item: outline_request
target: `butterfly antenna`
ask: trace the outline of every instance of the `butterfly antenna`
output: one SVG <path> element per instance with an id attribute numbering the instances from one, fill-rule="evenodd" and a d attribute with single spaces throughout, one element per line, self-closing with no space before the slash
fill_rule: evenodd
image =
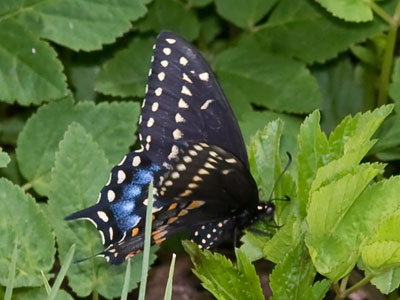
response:
<path id="1" fill-rule="evenodd" d="M 105 251 L 100 252 L 98 253 L 85 258 L 74 260 L 73 263 L 76 264 L 83 262 L 96 257 L 101 257 L 103 256 L 103 252 Z"/>
<path id="2" fill-rule="evenodd" d="M 272 200 L 272 196 L 275 190 L 277 185 L 280 181 L 285 172 L 287 171 L 290 166 L 292 162 L 292 157 L 290 153 L 288 152 L 286 152 L 286 153 L 288 157 L 288 161 L 286 165 L 280 174 L 275 182 L 269 198 L 268 202 L 271 202 Z M 287 201 L 288 197 L 286 195 L 285 197 L 285 201 Z M 277 198 L 276 200 L 278 200 Z"/>

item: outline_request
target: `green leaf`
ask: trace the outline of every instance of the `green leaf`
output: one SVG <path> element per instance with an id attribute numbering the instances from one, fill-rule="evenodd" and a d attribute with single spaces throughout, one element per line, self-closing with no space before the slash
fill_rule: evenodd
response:
<path id="1" fill-rule="evenodd" d="M 195 267 L 193 271 L 202 282 L 203 286 L 215 296 L 218 300 L 251 299 L 264 299 L 263 293 L 260 285 L 260 281 L 257 275 L 254 267 L 241 250 L 236 249 L 237 266 L 233 266 L 232 262 L 224 256 L 217 253 L 213 254 L 207 250 L 201 251 L 197 245 L 188 241 L 183 241 L 184 249 L 188 252 Z"/>
<path id="2" fill-rule="evenodd" d="M 221 34 L 223 30 L 222 26 L 221 21 L 218 17 L 219 16 L 212 14 L 214 15 L 208 15 L 201 19 L 200 28 L 200 40 L 203 41 L 208 44 L 215 40 L 216 37 Z"/>
<path id="3" fill-rule="evenodd" d="M 214 67 L 216 72 L 219 76 L 221 83 L 229 98 L 233 101 L 236 96 L 235 90 L 232 91 L 228 89 L 232 85 L 236 86 L 246 97 L 247 101 L 281 112 L 285 111 L 287 112 L 302 113 L 310 112 L 319 107 L 321 99 L 317 83 L 315 79 L 302 63 L 283 56 L 266 52 L 257 47 L 248 47 L 244 45 L 240 45 L 237 47 L 228 49 L 217 56 L 214 63 Z M 229 82 L 231 85 L 225 86 L 224 82 Z"/>
<path id="4" fill-rule="evenodd" d="M 16 292 L 13 298 L 13 299 L 18 300 L 40 300 L 47 299 L 47 294 L 45 289 L 43 288 L 37 288 L 33 289 L 29 289 L 21 291 Z M 63 290 L 59 290 L 56 297 L 55 296 L 55 300 L 73 300 L 74 298 L 65 291 Z"/>
<path id="5" fill-rule="evenodd" d="M 254 37 L 255 41 L 265 49 L 271 50 L 280 54 L 298 58 L 308 63 L 318 62 L 322 63 L 329 59 L 336 57 L 339 53 L 345 51 L 350 45 L 361 42 L 383 31 L 386 25 L 379 18 L 375 18 L 373 22 L 364 23 L 360 24 L 350 23 L 340 20 L 328 14 L 322 7 L 310 0 L 282 0 L 278 4 L 265 25 L 258 31 Z"/>
<path id="6" fill-rule="evenodd" d="M 306 240 L 314 265 L 318 272 L 332 280 L 335 281 L 347 275 L 354 267 L 359 256 L 359 252 L 360 244 L 355 241 L 353 235 L 347 232 L 354 230 L 359 234 L 359 230 L 353 229 L 362 219 L 353 218 L 355 204 L 363 191 L 374 177 L 383 171 L 383 166 L 378 164 L 363 164 L 353 169 L 353 171 L 345 176 L 311 193 L 310 199 L 307 211 L 308 236 Z M 342 234 L 344 230 L 347 234 Z"/>
<path id="7" fill-rule="evenodd" d="M 100 72 L 100 66 L 94 63 L 82 63 L 73 61 L 75 62 L 69 67 L 70 74 L 69 79 L 71 87 L 73 91 L 74 98 L 78 101 L 95 101 L 99 95 L 94 90 L 95 80 Z"/>
<path id="8" fill-rule="evenodd" d="M 400 59 L 396 57 L 394 64 L 394 66 L 392 76 L 392 82 L 390 85 L 389 89 L 389 93 L 393 100 L 398 104 L 400 104 Z M 399 108 L 396 104 L 397 109 L 397 111 L 400 111 L 400 106 Z"/>
<path id="9" fill-rule="evenodd" d="M 364 266 L 375 273 L 379 273 L 391 267 L 400 266 L 400 238 L 397 233 L 400 225 L 400 211 L 396 211 L 393 215 L 386 217 L 379 225 L 378 229 L 370 240 L 363 247 L 361 251 L 361 256 L 364 262 Z"/>
<path id="10" fill-rule="evenodd" d="M 251 232 L 246 231 L 244 235 L 241 238 L 242 246 L 241 244 L 240 249 L 248 258 L 252 262 L 260 259 L 264 257 L 264 254 L 262 250 L 265 244 L 270 238 L 271 237 L 266 234 L 254 234 Z"/>
<path id="11" fill-rule="evenodd" d="M 273 300 L 294 299 L 301 299 L 302 294 L 312 285 L 316 273 L 309 256 L 303 243 L 300 243 L 289 252 L 285 252 L 285 256 L 281 262 L 277 264 L 270 276 L 270 286 L 274 296 L 269 299 Z"/>
<path id="12" fill-rule="evenodd" d="M 279 150 L 280 139 L 283 127 L 283 122 L 279 119 L 268 124 L 262 131 L 258 131 L 252 138 L 248 147 L 248 152 L 250 168 L 252 174 L 258 186 L 260 199 L 269 199 L 272 193 L 275 182 L 280 173 Z"/>
<path id="13" fill-rule="evenodd" d="M 14 246 L 14 242 L 17 237 L 18 241 L 18 253 L 16 274 L 14 284 L 14 288 L 21 287 L 42 286 L 42 281 L 39 270 L 43 270 L 46 274 L 53 268 L 55 251 L 54 238 L 45 215 L 36 203 L 33 197 L 23 192 L 22 189 L 4 178 L 0 178 L 0 220 L 0 234 L 1 238 L 0 249 L 0 285 L 6 286 Z"/>
<path id="14" fill-rule="evenodd" d="M 369 111 L 363 114 L 360 113 L 353 117 L 348 116 L 343 120 L 329 137 L 330 155 L 331 162 L 326 161 L 325 165 L 319 168 L 315 179 L 312 184 L 312 191 L 328 183 L 341 177 L 356 167 L 376 142 L 371 138 L 383 121 L 390 113 L 392 109 L 392 105 L 380 107 L 372 112 Z"/>
<path id="15" fill-rule="evenodd" d="M 350 114 L 353 115 L 363 110 L 364 90 L 363 88 L 356 78 L 355 71 L 349 59 L 347 58 L 342 58 L 330 63 L 319 66 L 314 70 L 313 74 L 317 79 L 322 95 L 322 105 L 321 109 L 322 113 L 322 119 L 321 126 L 324 130 L 327 133 L 331 132 L 340 122 L 344 117 Z"/>
<path id="16" fill-rule="evenodd" d="M 300 212 L 301 216 L 305 217 L 305 208 L 308 201 L 311 185 L 316 175 L 318 168 L 325 164 L 326 158 L 329 154 L 329 149 L 328 140 L 325 134 L 321 130 L 319 125 L 320 115 L 318 111 L 315 111 L 307 117 L 301 126 L 298 138 L 298 164 L 299 162 L 298 171 L 298 175 L 297 194 L 300 207 Z"/>
<path id="17" fill-rule="evenodd" d="M 329 289 L 332 283 L 330 280 L 324 279 L 323 280 L 315 282 L 312 286 L 309 287 L 303 295 L 302 294 L 301 300 L 320 300 L 325 299 L 325 296 Z"/>
<path id="18" fill-rule="evenodd" d="M 297 152 L 297 138 L 302 120 L 299 118 L 291 115 L 285 114 L 281 114 L 269 111 L 265 111 L 261 112 L 257 111 L 251 111 L 243 114 L 240 120 L 240 126 L 245 140 L 247 144 L 249 143 L 251 138 L 258 130 L 262 130 L 268 123 L 275 120 L 279 118 L 284 122 L 283 133 L 281 140 L 281 153 L 289 152 L 294 156 Z"/>
<path id="19" fill-rule="evenodd" d="M 146 11 L 145 0 L 115 0 L 111 1 L 107 0 L 86 1 L 74 0 L 67 1 L 59 0 L 52 1 L 38 1 L 33 5 L 27 1 L 24 5 L 16 4 L 13 10 L 10 9 L 7 13 L 14 16 L 17 21 L 31 30 L 41 37 L 70 48 L 76 51 L 80 50 L 89 51 L 100 49 L 105 44 L 111 43 L 130 29 L 132 22 L 145 15 Z M 12 2 L 12 0 L 7 0 L 7 2 Z"/>
<path id="20" fill-rule="evenodd" d="M 373 20 L 373 12 L 371 8 L 367 1 L 363 0 L 315 0 L 325 8 L 333 15 L 346 21 L 353 22 L 365 22 Z"/>
<path id="21" fill-rule="evenodd" d="M 2 42 L 0 48 L 0 100 L 10 103 L 16 102 L 21 105 L 40 104 L 42 101 L 59 98 L 66 96 L 68 92 L 65 80 L 65 76 L 62 72 L 63 68 L 60 62 L 56 57 L 56 52 L 45 42 L 41 40 L 22 26 L 11 20 L 0 21 L 0 39 Z"/>
<path id="22" fill-rule="evenodd" d="M 169 30 L 185 37 L 187 40 L 192 41 L 198 37 L 200 29 L 200 24 L 194 12 L 187 7 L 185 7 L 181 1 L 175 0 L 154 0 L 152 4 L 149 7 L 149 11 L 145 18 L 138 24 L 139 29 L 143 31 L 147 31 L 151 30 L 157 33 L 163 30 Z"/>
<path id="23" fill-rule="evenodd" d="M 208 5 L 214 1 L 212 0 L 188 0 L 188 3 L 193 6 L 196 7 L 203 7 Z"/>
<path id="24" fill-rule="evenodd" d="M 231 22 L 237 26 L 246 29 L 250 29 L 256 24 L 270 11 L 272 7 L 276 4 L 277 0 L 250 0 L 246 1 L 236 0 L 216 0 L 216 7 L 217 11 L 222 17 Z"/>
<path id="25" fill-rule="evenodd" d="M 121 160 L 122 156 L 129 151 L 129 147 L 134 140 L 133 132 L 137 129 L 136 120 L 139 113 L 139 105 L 131 102 L 120 102 L 108 103 L 104 102 L 97 105 L 89 102 L 79 103 L 75 105 L 70 99 L 65 99 L 42 107 L 28 120 L 24 129 L 21 133 L 18 139 L 17 154 L 17 159 L 22 173 L 32 184 L 36 191 L 42 194 L 47 194 L 50 182 L 50 171 L 54 165 L 55 153 L 67 127 L 73 122 L 78 122 L 90 133 L 94 136 L 96 141 L 103 148 L 110 163 L 110 167 Z"/>
<path id="26" fill-rule="evenodd" d="M 400 286 L 400 267 L 395 267 L 397 268 L 392 268 L 378 275 L 371 280 L 371 283 L 377 287 L 382 293 L 387 294 L 391 293 L 393 291 Z"/>
<path id="27" fill-rule="evenodd" d="M 127 48 L 117 53 L 114 58 L 106 62 L 103 66 L 101 71 L 96 79 L 95 88 L 98 92 L 115 96 L 127 97 L 132 96 L 143 97 L 145 94 L 145 87 L 148 77 L 148 71 L 150 67 L 150 60 L 152 53 L 152 45 L 154 40 L 150 38 L 146 39 L 137 38 L 132 40 L 132 41 Z"/>
<path id="28" fill-rule="evenodd" d="M 301 240 L 302 235 L 302 231 L 301 226 L 299 222 L 296 218 L 292 217 L 288 223 L 284 224 L 274 236 L 265 244 L 263 248 L 263 252 L 268 259 L 269 260 L 277 264 L 283 261 L 286 256 L 290 251 L 298 246 Z"/>
<path id="29" fill-rule="evenodd" d="M 63 220 L 69 214 L 94 204 L 101 188 L 106 182 L 109 175 L 109 166 L 105 154 L 94 140 L 80 124 L 73 123 L 68 129 L 59 147 L 52 176 L 51 187 L 49 195 L 48 208 L 49 215 L 57 237 L 60 259 L 64 260 L 68 250 L 72 244 L 76 244 L 76 258 L 85 258 L 99 253 L 102 249 L 99 236 L 93 225 L 85 221 L 67 222 Z M 69 285 L 79 297 L 86 297 L 95 290 L 106 298 L 120 297 L 123 285 L 125 266 L 110 266 L 102 258 L 91 258 L 90 260 L 71 265 L 67 273 Z M 131 259 L 133 270 L 141 270 L 141 254 Z M 134 288 L 140 277 L 140 271 L 136 271 L 131 278 L 130 289 Z"/>
<path id="30" fill-rule="evenodd" d="M 395 107 L 394 109 L 396 113 L 395 115 L 389 117 L 383 124 L 377 135 L 379 139 L 375 147 L 372 149 L 371 154 L 375 154 L 379 159 L 384 160 L 396 160 L 400 159 L 400 101 L 400 60 L 396 58 L 392 78 L 392 82 L 389 88 L 389 93 L 395 103 Z"/>
<path id="31" fill-rule="evenodd" d="M 10 159 L 9 155 L 5 152 L 3 152 L 1 146 L 0 148 L 0 168 L 3 168 L 7 166 L 11 159 Z"/>

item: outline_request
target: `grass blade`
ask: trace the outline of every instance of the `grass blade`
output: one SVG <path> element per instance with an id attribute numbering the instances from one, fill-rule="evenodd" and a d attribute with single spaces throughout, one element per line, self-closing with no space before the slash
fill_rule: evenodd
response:
<path id="1" fill-rule="evenodd" d="M 151 243 L 152 217 L 153 199 L 153 182 L 151 182 L 149 186 L 148 201 L 146 212 L 145 236 L 144 248 L 143 253 L 142 269 L 140 287 L 138 300 L 145 300 L 146 287 L 149 264 L 149 260 Z"/>
<path id="2" fill-rule="evenodd" d="M 48 295 L 48 300 L 54 300 L 56 296 L 60 287 L 69 268 L 73 259 L 73 258 L 75 251 L 75 244 L 73 244 L 70 248 L 62 265 L 58 275 L 54 283 L 49 296 Z"/>
<path id="3" fill-rule="evenodd" d="M 172 296 L 173 279 L 175 263 L 176 255 L 174 252 L 173 254 L 170 267 L 168 280 L 167 283 L 164 298 L 164 300 L 171 300 Z"/>
<path id="4" fill-rule="evenodd" d="M 129 286 L 131 275 L 131 262 L 130 257 L 127 262 L 127 266 L 126 271 L 123 288 L 120 300 L 127 300 L 127 298 L 129 291 Z"/>
<path id="5" fill-rule="evenodd" d="M 11 265 L 10 268 L 9 273 L 4 300 L 11 300 L 13 288 L 14 286 L 15 277 L 16 269 L 16 265 L 18 253 L 18 239 L 16 238 L 14 243 L 14 247 L 12 255 Z"/>
<path id="6" fill-rule="evenodd" d="M 51 291 L 51 287 L 43 271 L 41 270 L 42 279 L 44 284 L 47 295 L 50 295 Z"/>

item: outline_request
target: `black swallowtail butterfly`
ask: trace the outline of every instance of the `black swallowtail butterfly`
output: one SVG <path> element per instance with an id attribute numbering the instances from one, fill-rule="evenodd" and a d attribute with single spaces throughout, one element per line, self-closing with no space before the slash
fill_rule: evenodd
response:
<path id="1" fill-rule="evenodd" d="M 160 243 L 172 234 L 185 230 L 189 232 L 200 248 L 209 248 L 218 244 L 225 233 L 237 228 L 243 229 L 264 215 L 272 215 L 275 207 L 270 203 L 259 203 L 257 186 L 249 171 L 249 166 L 245 145 L 238 125 L 230 106 L 209 65 L 197 50 L 189 43 L 180 37 L 170 32 L 163 32 L 157 37 L 146 89 L 146 93 L 139 122 L 139 136 L 142 148 L 126 155 L 119 164 L 112 169 L 109 181 L 101 191 L 96 204 L 71 215 L 65 219 L 88 219 L 96 226 L 100 233 L 105 250 L 101 254 L 110 264 L 118 264 L 143 250 L 144 242 L 144 227 L 149 183 L 154 180 L 154 197 L 152 243 Z"/>

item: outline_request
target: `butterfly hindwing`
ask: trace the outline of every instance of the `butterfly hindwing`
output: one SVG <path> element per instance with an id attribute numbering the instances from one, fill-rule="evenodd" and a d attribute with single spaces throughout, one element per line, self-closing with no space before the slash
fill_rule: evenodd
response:
<path id="1" fill-rule="evenodd" d="M 242 136 L 237 122 L 223 92 L 218 83 L 214 74 L 208 64 L 197 50 L 190 44 L 183 39 L 170 32 L 162 32 L 158 37 L 155 45 L 145 98 L 143 102 L 140 120 L 140 138 L 143 146 L 151 160 L 161 166 L 165 162 L 169 163 L 177 154 L 180 148 L 184 146 L 187 141 L 206 141 L 211 144 L 218 146 L 232 153 L 248 168 L 248 163 L 246 151 Z"/>
<path id="2" fill-rule="evenodd" d="M 148 194 L 148 186 L 151 181 L 158 172 L 163 172 L 162 168 L 153 163 L 149 160 L 144 152 L 134 151 L 125 156 L 121 162 L 112 169 L 109 180 L 100 192 L 98 200 L 96 204 L 90 207 L 77 212 L 67 217 L 66 220 L 81 219 L 90 220 L 97 228 L 102 238 L 102 244 L 106 247 L 125 238 L 127 233 L 138 227 L 143 227 L 144 222 L 143 218 L 146 210 L 146 201 Z M 160 209 L 159 203 L 154 202 L 154 210 Z"/>
<path id="3" fill-rule="evenodd" d="M 157 198 L 160 203 L 166 203 L 173 200 L 179 203 L 187 203 L 183 207 L 189 213 L 181 218 L 181 223 L 187 225 L 194 225 L 231 216 L 234 212 L 246 208 L 256 208 L 258 201 L 257 190 L 255 182 L 246 168 L 239 159 L 229 152 L 217 146 L 201 142 L 202 143 L 188 143 L 187 147 L 181 149 L 170 170 L 160 178 L 159 186 L 157 188 Z"/>

